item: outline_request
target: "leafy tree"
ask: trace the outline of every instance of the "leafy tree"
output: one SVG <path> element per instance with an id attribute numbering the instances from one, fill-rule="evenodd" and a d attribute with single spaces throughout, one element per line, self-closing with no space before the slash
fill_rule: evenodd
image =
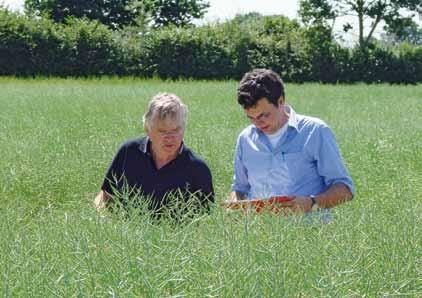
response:
<path id="1" fill-rule="evenodd" d="M 230 22 L 237 24 L 255 24 L 261 22 L 264 17 L 263 15 L 257 12 L 248 12 L 250 13 L 242 14 L 236 14 L 235 16 Z"/>
<path id="2" fill-rule="evenodd" d="M 422 45 L 422 27 L 420 26 L 410 18 L 405 18 L 396 22 L 394 25 L 389 27 L 386 34 L 387 38 L 392 40 L 394 43 L 398 43 L 407 42 L 414 45 Z"/>
<path id="3" fill-rule="evenodd" d="M 191 23 L 193 19 L 198 19 L 203 17 L 206 11 L 209 6 L 208 2 L 201 0 L 149 0 L 145 1 L 136 1 L 145 3 L 145 8 L 150 14 L 153 21 L 155 27 L 160 27 L 170 25 L 175 25 L 179 27 L 185 26 Z"/>
<path id="4" fill-rule="evenodd" d="M 336 18 L 336 14 L 331 4 L 326 0 L 301 0 L 300 3 L 299 14 L 301 18 L 305 25 L 314 25 L 318 26 L 323 25 L 328 25 L 329 20 L 330 21 L 334 22 Z"/>
<path id="5" fill-rule="evenodd" d="M 210 4 L 201 0 L 111 0 L 25 0 L 25 9 L 27 13 L 47 15 L 52 18 L 55 22 L 65 22 L 68 17 L 84 18 L 83 17 L 93 20 L 97 20 L 113 29 L 117 29 L 129 25 L 136 25 L 141 19 L 143 23 L 148 16 L 156 27 L 172 24 L 179 26 L 183 26 L 190 23 L 192 19 L 202 17 Z"/>
<path id="6" fill-rule="evenodd" d="M 404 10 L 413 13 L 412 18 L 416 12 L 420 12 L 422 8 L 421 4 L 421 0 L 301 0 L 299 13 L 304 23 L 310 25 L 316 23 L 320 24 L 322 23 L 327 24 L 330 20 L 334 20 L 339 17 L 346 16 L 356 16 L 358 19 L 359 43 L 362 48 L 366 46 L 373 36 L 374 31 L 383 20 L 386 24 L 384 29 L 398 28 L 409 16 L 405 17 L 400 13 Z M 369 28 L 369 33 L 364 37 L 364 19 L 371 19 L 372 22 Z M 353 25 L 347 22 L 344 26 L 344 32 L 353 29 Z"/>
<path id="7" fill-rule="evenodd" d="M 133 23 L 137 13 L 136 9 L 131 9 L 131 0 L 115 0 L 111 1 L 103 0 L 25 0 L 25 10 L 29 13 L 31 13 L 47 15 L 56 22 L 65 22 L 66 18 L 73 17 L 80 18 L 85 17 L 92 20 L 97 20 L 106 25 L 114 29 Z"/>

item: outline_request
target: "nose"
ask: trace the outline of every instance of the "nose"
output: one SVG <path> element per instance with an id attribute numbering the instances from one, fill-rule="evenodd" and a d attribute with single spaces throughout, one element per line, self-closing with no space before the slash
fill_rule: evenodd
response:
<path id="1" fill-rule="evenodd" d="M 266 125 L 265 121 L 260 118 L 258 119 L 253 119 L 252 122 L 253 124 L 259 128 L 260 128 Z"/>
<path id="2" fill-rule="evenodd" d="M 164 135 L 164 139 L 170 141 L 170 140 L 174 140 L 175 139 L 177 134 L 175 133 L 167 133 Z"/>

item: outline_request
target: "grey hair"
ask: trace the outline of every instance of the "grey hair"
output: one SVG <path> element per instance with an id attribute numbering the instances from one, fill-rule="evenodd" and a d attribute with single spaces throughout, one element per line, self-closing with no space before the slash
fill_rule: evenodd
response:
<path id="1" fill-rule="evenodd" d="M 150 129 L 155 117 L 160 120 L 169 119 L 167 118 L 173 119 L 177 118 L 181 120 L 183 129 L 185 128 L 187 120 L 187 114 L 188 110 L 187 107 L 181 100 L 178 96 L 172 93 L 159 93 L 153 97 L 149 103 L 148 108 L 146 112 L 143 116 L 143 124 L 145 128 Z"/>

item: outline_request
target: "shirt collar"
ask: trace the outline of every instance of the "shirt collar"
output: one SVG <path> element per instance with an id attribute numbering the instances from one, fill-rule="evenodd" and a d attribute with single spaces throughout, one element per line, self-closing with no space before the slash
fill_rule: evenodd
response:
<path id="1" fill-rule="evenodd" d="M 143 138 L 142 138 L 140 142 L 139 149 L 139 150 L 145 154 L 150 153 L 150 144 L 151 142 L 149 137 L 147 136 Z M 184 143 L 183 140 L 178 153 L 180 155 L 184 150 Z"/>
<path id="2" fill-rule="evenodd" d="M 297 115 L 293 108 L 291 106 L 287 105 L 285 105 L 285 111 L 289 114 L 288 123 L 287 121 L 288 125 L 294 127 L 297 131 L 298 129 L 298 120 Z"/>
<path id="3" fill-rule="evenodd" d="M 141 139 L 139 147 L 138 147 L 141 152 L 143 153 L 147 153 L 147 150 L 149 141 L 149 137 L 145 137 Z"/>

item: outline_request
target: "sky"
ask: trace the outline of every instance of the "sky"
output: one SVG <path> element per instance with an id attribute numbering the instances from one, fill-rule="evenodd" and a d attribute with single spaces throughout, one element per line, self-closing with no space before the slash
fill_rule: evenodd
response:
<path id="1" fill-rule="evenodd" d="M 212 22 L 217 20 L 222 21 L 232 18 L 237 14 L 242 14 L 250 12 L 258 12 L 264 15 L 278 14 L 282 14 L 291 18 L 297 17 L 297 12 L 299 0 L 208 0 L 210 4 L 208 11 L 204 18 L 207 21 Z M 13 10 L 19 10 L 23 8 L 24 0 L 0 0 L 0 4 L 1 2 Z"/>

